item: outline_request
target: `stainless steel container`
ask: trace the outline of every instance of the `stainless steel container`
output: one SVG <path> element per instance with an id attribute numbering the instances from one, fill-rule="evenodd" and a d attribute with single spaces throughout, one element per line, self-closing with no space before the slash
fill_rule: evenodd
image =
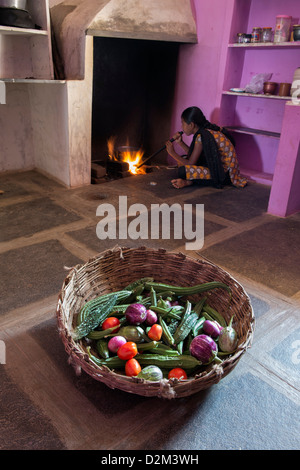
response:
<path id="1" fill-rule="evenodd" d="M 14 8 L 24 10 L 26 10 L 27 6 L 27 0 L 0 0 L 0 7 L 3 8 Z"/>

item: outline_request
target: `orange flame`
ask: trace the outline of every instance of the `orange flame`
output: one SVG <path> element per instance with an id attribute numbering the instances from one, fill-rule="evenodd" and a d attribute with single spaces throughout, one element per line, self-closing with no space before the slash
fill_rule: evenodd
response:
<path id="1" fill-rule="evenodd" d="M 113 136 L 109 138 L 107 142 L 108 154 L 108 155 L 111 160 L 116 161 L 118 160 L 115 150 L 115 142 L 116 138 L 117 137 Z"/>
<path id="2" fill-rule="evenodd" d="M 115 149 L 115 137 L 110 137 L 107 142 L 108 152 L 109 158 L 114 161 L 121 161 L 129 164 L 129 172 L 136 175 L 139 174 L 145 174 L 146 170 L 142 167 L 138 169 L 138 165 L 142 162 L 142 160 L 144 153 L 143 149 L 128 151 L 130 150 L 125 150 L 119 153 Z"/>
<path id="3" fill-rule="evenodd" d="M 141 150 L 137 150 L 139 151 L 125 151 L 121 153 L 121 157 L 122 161 L 128 163 L 130 173 L 135 174 L 141 174 L 145 173 L 145 170 L 141 168 L 137 168 L 137 166 L 141 163 L 144 152 Z"/>

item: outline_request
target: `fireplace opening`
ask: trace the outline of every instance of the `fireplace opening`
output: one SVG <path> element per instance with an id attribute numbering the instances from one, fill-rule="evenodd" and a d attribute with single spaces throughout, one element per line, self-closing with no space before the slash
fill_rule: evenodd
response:
<path id="1" fill-rule="evenodd" d="M 101 37 L 94 37 L 93 93 L 92 106 L 92 168 L 94 163 L 99 163 L 107 169 L 107 163 L 111 161 L 109 154 L 109 144 L 113 139 L 115 151 L 124 147 L 140 149 L 145 159 L 161 148 L 169 137 L 175 84 L 179 43 L 173 42 Z M 147 163 L 167 165 L 167 152 L 162 152 Z M 126 166 L 121 166 L 126 173 Z"/>

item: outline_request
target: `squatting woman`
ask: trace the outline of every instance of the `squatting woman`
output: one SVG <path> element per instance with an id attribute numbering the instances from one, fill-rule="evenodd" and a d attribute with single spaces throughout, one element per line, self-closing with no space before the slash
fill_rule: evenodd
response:
<path id="1" fill-rule="evenodd" d="M 182 112 L 181 119 L 183 133 L 188 136 L 193 135 L 193 139 L 189 147 L 182 139 L 182 134 L 178 132 L 173 136 L 174 141 L 181 147 L 187 156 L 187 158 L 180 156 L 175 150 L 172 142 L 166 142 L 166 148 L 170 156 L 175 159 L 179 166 L 178 171 L 178 178 L 171 181 L 174 187 L 179 189 L 193 184 L 204 185 L 210 185 L 220 188 L 224 185 L 229 184 L 241 188 L 247 184 L 247 180 L 240 175 L 239 167 L 233 139 L 230 135 L 227 130 L 209 122 L 198 107 L 191 107 Z"/>

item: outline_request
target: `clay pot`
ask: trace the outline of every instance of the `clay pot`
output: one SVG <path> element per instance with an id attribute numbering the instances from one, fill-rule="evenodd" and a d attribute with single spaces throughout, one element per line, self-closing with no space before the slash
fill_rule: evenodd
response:
<path id="1" fill-rule="evenodd" d="M 264 94 L 269 94 L 273 95 L 276 94 L 277 89 L 277 85 L 279 85 L 275 82 L 264 82 L 264 84 L 263 88 Z"/>
<path id="2" fill-rule="evenodd" d="M 300 41 L 300 25 L 294 25 L 293 28 L 293 40 L 296 41 Z"/>
<path id="3" fill-rule="evenodd" d="M 279 88 L 278 95 L 283 97 L 286 96 L 290 96 L 291 87 L 291 83 L 280 83 Z"/>

